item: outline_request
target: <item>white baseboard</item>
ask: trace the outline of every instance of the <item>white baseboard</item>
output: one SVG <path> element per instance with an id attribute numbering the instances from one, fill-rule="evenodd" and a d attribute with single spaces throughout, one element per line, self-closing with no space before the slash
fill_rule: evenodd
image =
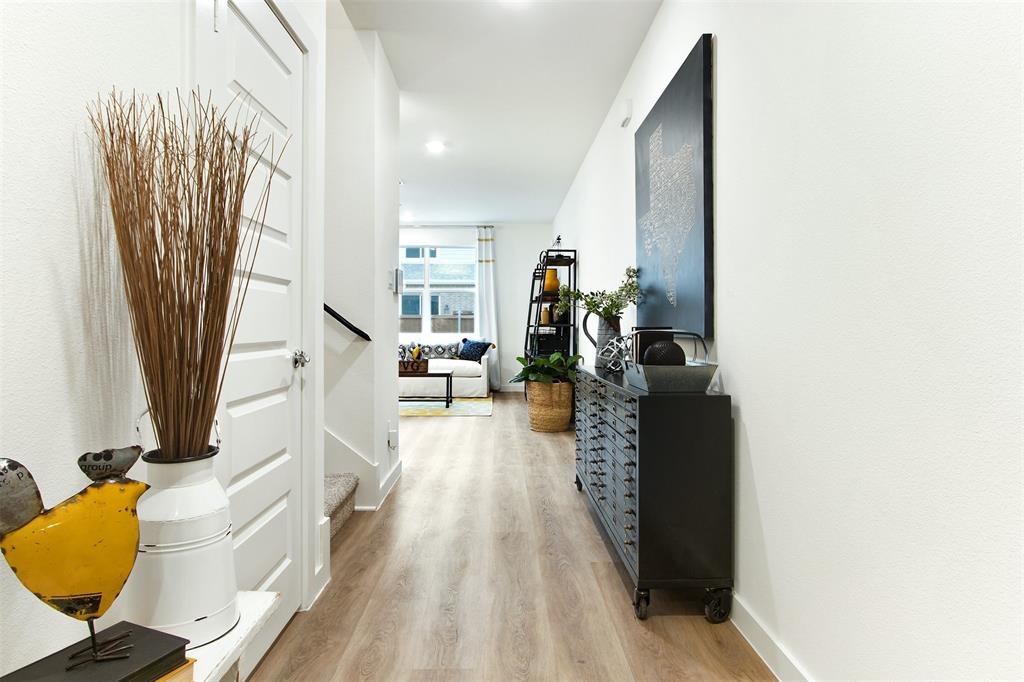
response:
<path id="1" fill-rule="evenodd" d="M 377 507 L 379 509 L 383 504 L 391 492 L 401 475 L 402 471 L 402 461 L 400 458 L 380 486 L 381 493 L 380 497 L 380 501 Z"/>
<path id="2" fill-rule="evenodd" d="M 321 517 L 318 526 L 318 532 L 322 554 L 319 558 L 319 566 L 314 570 L 313 583 L 310 589 L 314 593 L 311 598 L 306 597 L 299 610 L 306 611 L 313 607 L 326 588 L 331 579 L 330 564 L 330 517 Z"/>
<path id="3" fill-rule="evenodd" d="M 782 644 L 777 641 L 765 628 L 760 621 L 747 607 L 739 596 L 734 595 L 731 617 L 731 621 L 736 628 L 763 660 L 779 680 L 787 681 L 794 680 L 803 682 L 811 679 L 803 670 Z"/>
<path id="4" fill-rule="evenodd" d="M 379 503 L 375 505 L 354 505 L 354 511 L 378 511 L 384 503 L 400 477 L 402 472 L 402 461 L 399 460 L 379 488 L 381 492 Z"/>
<path id="5" fill-rule="evenodd" d="M 326 589 L 330 581 L 330 575 L 327 578 L 313 597 L 311 601 L 300 605 L 299 611 L 305 612 L 313 608 Z"/>
<path id="6" fill-rule="evenodd" d="M 320 589 L 309 604 L 308 606 L 304 605 L 298 610 L 303 612 L 308 611 L 313 608 L 318 600 L 322 595 L 325 591 L 330 581 L 329 579 Z"/>
<path id="7" fill-rule="evenodd" d="M 330 569 L 330 556 L 331 552 L 330 543 L 330 527 L 331 519 L 327 516 L 321 516 L 318 522 L 318 531 L 320 540 L 321 556 L 317 568 L 317 574 L 326 570 L 329 581 Z"/>

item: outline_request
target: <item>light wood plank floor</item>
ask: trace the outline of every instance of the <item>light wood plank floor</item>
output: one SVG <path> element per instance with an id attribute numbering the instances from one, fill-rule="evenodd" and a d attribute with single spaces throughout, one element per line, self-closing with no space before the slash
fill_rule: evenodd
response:
<path id="1" fill-rule="evenodd" d="M 769 670 L 730 623 L 715 626 L 704 621 L 698 593 L 683 595 L 654 590 L 647 622 L 634 619 L 630 595 L 587 511 L 583 495 L 575 490 L 573 433 L 541 434 L 530 432 L 521 396 L 497 395 L 493 417 L 404 418 L 400 424 L 404 474 L 380 512 L 357 512 L 333 541 L 331 582 L 311 612 L 297 614 L 253 675 L 253 680 L 602 680 L 773 679 Z"/>

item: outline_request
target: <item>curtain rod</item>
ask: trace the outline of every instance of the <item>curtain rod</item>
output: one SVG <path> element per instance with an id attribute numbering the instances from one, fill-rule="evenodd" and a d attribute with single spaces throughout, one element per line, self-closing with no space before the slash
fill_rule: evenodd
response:
<path id="1" fill-rule="evenodd" d="M 473 224 L 471 225 L 399 225 L 400 229 L 475 229 L 481 227 L 494 227 L 494 224 Z"/>

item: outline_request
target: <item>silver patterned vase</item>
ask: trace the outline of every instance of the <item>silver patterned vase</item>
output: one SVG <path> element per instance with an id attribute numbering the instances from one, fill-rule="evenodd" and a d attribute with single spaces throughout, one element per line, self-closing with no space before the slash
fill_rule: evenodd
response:
<path id="1" fill-rule="evenodd" d="M 615 317 L 608 319 L 602 317 L 598 317 L 598 321 L 597 336 L 596 341 L 587 328 L 587 320 L 593 313 L 587 312 L 584 317 L 581 324 L 583 332 L 588 339 L 595 347 L 597 351 L 595 359 L 595 368 L 603 370 L 608 368 L 608 359 L 602 356 L 602 350 L 611 342 L 621 335 L 621 318 Z"/>

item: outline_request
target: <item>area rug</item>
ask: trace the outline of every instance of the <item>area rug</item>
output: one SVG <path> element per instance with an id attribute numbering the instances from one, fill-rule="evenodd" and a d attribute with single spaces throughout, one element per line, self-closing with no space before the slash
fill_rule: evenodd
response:
<path id="1" fill-rule="evenodd" d="M 401 417 L 440 416 L 491 416 L 493 404 L 491 396 L 484 398 L 455 398 L 450 408 L 445 408 L 443 401 L 400 401 L 399 406 L 399 412 Z"/>

